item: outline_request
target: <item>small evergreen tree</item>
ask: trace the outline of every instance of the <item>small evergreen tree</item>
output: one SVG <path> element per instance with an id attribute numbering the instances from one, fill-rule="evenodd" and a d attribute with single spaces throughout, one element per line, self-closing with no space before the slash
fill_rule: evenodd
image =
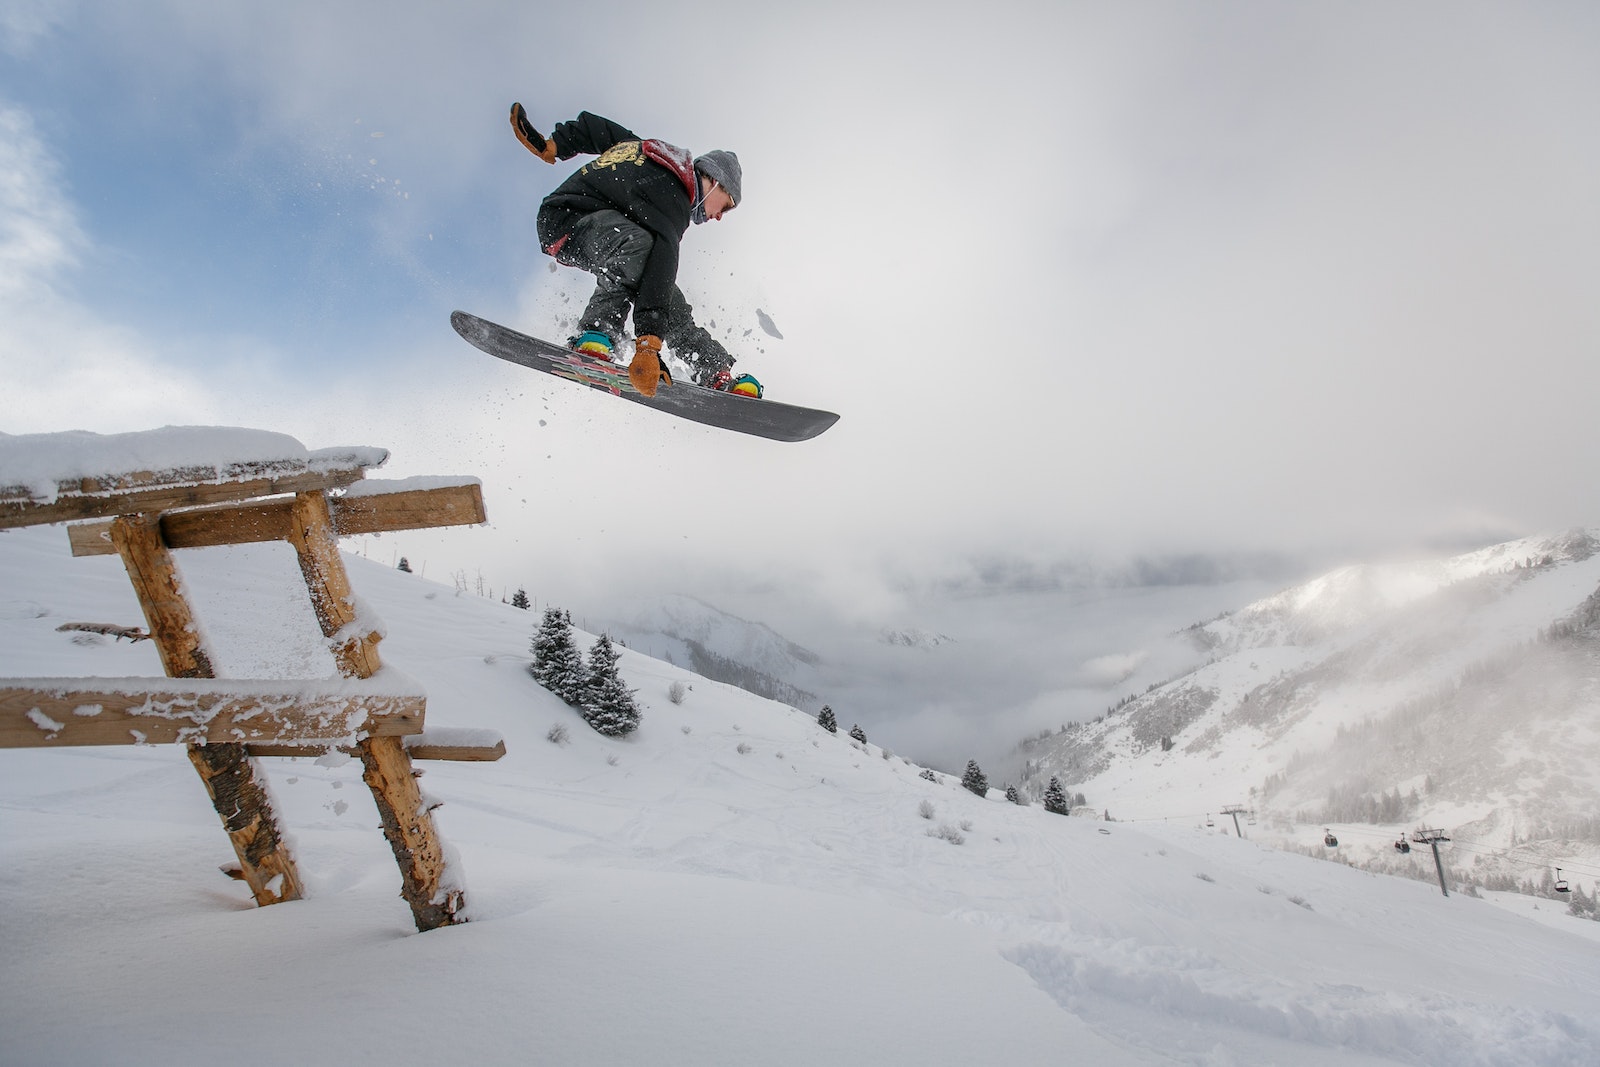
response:
<path id="1" fill-rule="evenodd" d="M 980 797 L 986 797 L 988 788 L 988 780 L 975 761 L 969 759 L 961 783 L 962 787 Z"/>
<path id="2" fill-rule="evenodd" d="M 398 562 L 397 569 L 403 572 L 412 573 L 412 569 L 406 557 L 401 557 Z"/>
<path id="3" fill-rule="evenodd" d="M 1018 805 L 1022 803 L 1021 798 L 1018 791 L 1014 785 L 1008 785 L 1005 792 L 1006 800 L 1011 803 Z"/>
<path id="4" fill-rule="evenodd" d="M 570 617 L 559 609 L 552 607 L 545 610 L 542 622 L 532 641 L 533 662 L 530 671 L 535 679 L 543 686 L 571 704 L 582 704 L 587 681 L 581 652 L 577 648 L 573 637 Z"/>
<path id="5" fill-rule="evenodd" d="M 931 782 L 937 783 L 937 777 L 931 769 L 924 768 L 918 777 L 920 777 Z"/>
<path id="6" fill-rule="evenodd" d="M 1046 811 L 1066 816 L 1069 812 L 1068 801 L 1063 788 L 1057 777 L 1052 777 L 1046 790 L 1043 803 Z"/>
<path id="7" fill-rule="evenodd" d="M 635 691 L 625 687 L 618 668 L 618 655 L 608 636 L 602 634 L 596 641 L 589 655 L 590 666 L 582 706 L 585 719 L 599 733 L 609 736 L 623 736 L 638 728 L 641 716 L 633 695 Z"/>
<path id="8" fill-rule="evenodd" d="M 519 588 L 512 597 L 511 602 L 511 606 L 525 610 L 529 610 L 531 606 L 530 601 L 524 589 Z"/>
<path id="9" fill-rule="evenodd" d="M 818 714 L 817 721 L 819 726 L 831 733 L 837 733 L 837 723 L 835 714 L 830 706 L 825 705 Z"/>
<path id="10" fill-rule="evenodd" d="M 867 741 L 867 737 L 863 730 L 858 725 L 853 724 L 851 731 L 849 732 L 849 736 L 858 742 L 865 744 Z"/>

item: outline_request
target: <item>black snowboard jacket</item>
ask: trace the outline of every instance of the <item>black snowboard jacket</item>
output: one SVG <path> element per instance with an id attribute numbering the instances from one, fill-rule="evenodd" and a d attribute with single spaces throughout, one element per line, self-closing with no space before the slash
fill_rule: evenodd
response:
<path id="1" fill-rule="evenodd" d="M 543 200 L 537 216 L 537 231 L 542 249 L 562 263 L 587 267 L 562 252 L 575 224 L 588 213 L 609 209 L 618 211 L 650 233 L 654 238 L 634 303 L 634 323 L 637 334 L 667 334 L 669 298 L 676 283 L 681 239 L 689 226 L 698 186 L 690 153 L 661 141 L 643 139 L 619 124 L 585 111 L 573 120 L 557 124 L 552 131 L 560 160 L 587 153 L 600 157 L 575 172 Z"/>

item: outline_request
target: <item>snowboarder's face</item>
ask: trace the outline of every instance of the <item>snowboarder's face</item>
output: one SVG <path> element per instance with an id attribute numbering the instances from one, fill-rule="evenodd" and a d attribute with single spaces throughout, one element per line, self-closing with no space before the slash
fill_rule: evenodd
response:
<path id="1" fill-rule="evenodd" d="M 720 220 L 726 212 L 733 210 L 737 206 L 734 201 L 720 185 L 711 179 L 702 175 L 701 179 L 703 192 L 705 218 L 713 221 Z"/>

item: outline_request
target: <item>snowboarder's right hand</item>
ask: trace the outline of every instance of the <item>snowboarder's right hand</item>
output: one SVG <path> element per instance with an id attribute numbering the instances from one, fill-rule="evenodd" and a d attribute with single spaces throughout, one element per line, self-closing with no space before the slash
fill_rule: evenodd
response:
<path id="1" fill-rule="evenodd" d="M 556 163 L 556 147 L 554 141 L 541 135 L 530 123 L 523 107 L 520 103 L 512 103 L 510 111 L 510 122 L 519 141 L 531 152 L 546 162 L 552 164 Z"/>
<path id="2" fill-rule="evenodd" d="M 660 360 L 661 338 L 655 335 L 637 336 L 635 343 L 635 353 L 628 369 L 628 376 L 635 389 L 644 397 L 654 397 L 659 387 L 673 384 L 670 373 Z"/>

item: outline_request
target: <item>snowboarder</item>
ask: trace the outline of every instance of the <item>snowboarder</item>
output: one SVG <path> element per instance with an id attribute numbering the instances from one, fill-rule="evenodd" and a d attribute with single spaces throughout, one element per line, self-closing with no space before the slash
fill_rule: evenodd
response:
<path id="1" fill-rule="evenodd" d="M 646 398 L 673 380 L 660 358 L 663 344 L 692 367 L 696 384 L 759 398 L 762 391 L 754 377 L 732 375 L 733 356 L 693 320 L 692 310 L 676 283 L 680 242 L 690 223 L 719 220 L 742 201 L 742 169 L 735 153 L 718 149 L 699 156 L 659 140 L 643 139 L 619 124 L 585 111 L 573 120 L 556 124 L 548 136 L 541 135 L 530 123 L 520 103 L 511 105 L 510 123 L 523 146 L 550 164 L 582 154 L 599 156 L 566 179 L 541 203 L 536 222 L 541 249 L 559 262 L 594 274 L 597 286 L 580 319 L 580 333 L 569 341 L 575 349 L 609 360 L 620 339 L 631 304 L 636 338 L 628 375 L 633 386 Z"/>

